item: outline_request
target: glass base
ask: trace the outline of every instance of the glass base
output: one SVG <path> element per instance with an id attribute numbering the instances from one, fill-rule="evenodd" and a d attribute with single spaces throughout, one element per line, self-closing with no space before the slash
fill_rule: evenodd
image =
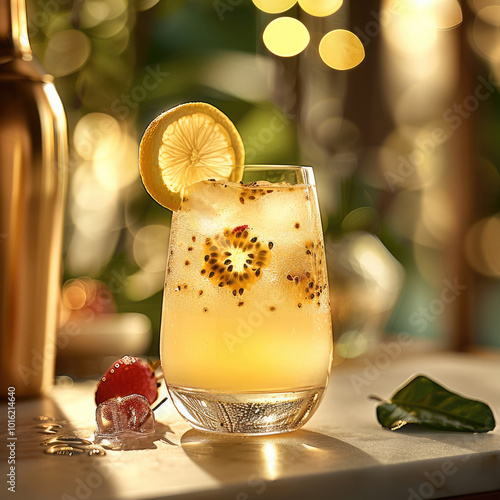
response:
<path id="1" fill-rule="evenodd" d="M 257 393 L 217 393 L 169 385 L 168 389 L 174 404 L 181 415 L 195 428 L 199 430 L 226 434 L 230 433 L 252 435 L 273 434 L 293 431 L 303 426 L 312 415 L 323 395 L 324 387 L 304 388 L 293 391 L 271 393 L 267 392 Z"/>

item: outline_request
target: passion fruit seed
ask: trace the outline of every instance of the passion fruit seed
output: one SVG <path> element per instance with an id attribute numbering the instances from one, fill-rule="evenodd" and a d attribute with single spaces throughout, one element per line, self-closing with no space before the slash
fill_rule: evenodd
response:
<path id="1" fill-rule="evenodd" d="M 261 197 L 274 192 L 274 189 L 264 189 L 260 183 L 255 181 L 250 183 L 246 184 L 242 181 L 239 182 L 245 189 L 239 193 L 239 200 L 243 205 L 247 201 L 253 202 L 254 201 Z"/>
<path id="2" fill-rule="evenodd" d="M 228 287 L 234 296 L 241 295 L 262 277 L 262 270 L 268 266 L 271 260 L 271 247 L 263 242 L 248 229 L 248 225 L 237 226 L 233 229 L 225 228 L 221 234 L 217 234 L 212 238 L 207 238 L 203 244 L 204 255 L 201 274 L 207 276 L 214 286 L 222 288 Z"/>
<path id="3" fill-rule="evenodd" d="M 306 301 L 315 301 L 316 305 L 320 306 L 319 298 L 327 287 L 322 264 L 323 244 L 319 241 L 315 243 L 311 241 L 305 244 L 305 253 L 308 257 L 310 271 L 302 272 L 295 274 L 289 274 L 285 277 L 287 281 L 293 283 L 296 287 L 301 300 Z M 302 302 L 298 302 L 298 307 L 302 308 Z"/>

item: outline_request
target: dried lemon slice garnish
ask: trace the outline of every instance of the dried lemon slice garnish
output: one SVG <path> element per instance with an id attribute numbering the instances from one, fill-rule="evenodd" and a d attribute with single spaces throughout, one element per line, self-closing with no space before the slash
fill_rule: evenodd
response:
<path id="1" fill-rule="evenodd" d="M 238 182 L 242 178 L 244 158 L 244 146 L 238 131 L 228 117 L 216 108 L 206 103 L 186 103 L 166 111 L 153 120 L 146 130 L 142 138 L 139 151 L 139 165 L 143 184 L 150 195 L 161 205 L 174 211 L 178 210 L 181 204 L 183 189 L 199 181 L 213 178 Z"/>

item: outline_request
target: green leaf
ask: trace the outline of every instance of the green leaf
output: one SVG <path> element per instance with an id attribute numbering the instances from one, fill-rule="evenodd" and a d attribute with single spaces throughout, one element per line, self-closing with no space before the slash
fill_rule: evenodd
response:
<path id="1" fill-rule="evenodd" d="M 391 430 L 397 430 L 410 424 L 416 424 L 424 427 L 438 430 L 468 432 L 487 432 L 495 429 L 495 419 L 489 406 L 482 402 L 466 398 L 449 391 L 440 385 L 425 376 L 418 375 L 413 378 L 402 388 L 395 393 L 390 400 L 384 401 L 377 406 L 377 418 L 382 426 Z"/>

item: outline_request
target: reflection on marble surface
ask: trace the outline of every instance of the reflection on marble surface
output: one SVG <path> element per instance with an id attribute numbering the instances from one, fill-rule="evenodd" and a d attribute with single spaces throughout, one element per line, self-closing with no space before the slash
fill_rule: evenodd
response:
<path id="1" fill-rule="evenodd" d="M 272 480 L 296 475 L 306 469 L 320 472 L 345 467 L 347 455 L 350 461 L 354 458 L 359 467 L 367 467 L 378 464 L 378 461 L 363 451 L 338 439 L 323 434 L 302 429 L 291 433 L 266 436 L 232 436 L 213 434 L 190 430 L 183 434 L 181 441 L 182 448 L 190 459 L 214 477 L 226 481 L 229 476 L 233 481 L 246 480 L 250 477 Z"/>
<path id="2" fill-rule="evenodd" d="M 413 494 L 427 499 L 496 490 L 500 491 L 498 468 L 500 456 L 500 427 L 487 434 L 460 434 L 421 430 L 392 432 L 382 428 L 376 420 L 373 401 L 368 399 L 369 394 L 388 395 L 414 372 L 425 373 L 465 394 L 470 394 L 489 403 L 497 416 L 500 408 L 498 385 L 500 366 L 497 357 L 439 352 L 422 355 L 402 354 L 374 376 L 366 377 L 365 366 L 356 360 L 344 363 L 334 371 L 322 405 L 302 430 L 271 436 L 247 436 L 219 435 L 191 430 L 169 401 L 155 411 L 158 427 L 151 445 L 125 451 L 106 449 L 106 455 L 93 456 L 83 453 L 70 457 L 45 454 L 43 442 L 70 436 L 91 442 L 95 426 L 94 381 L 54 387 L 50 398 L 16 401 L 16 500 L 33 500 L 35 487 L 37 500 L 88 498 L 95 500 L 155 499 L 184 500 L 289 500 L 345 498 L 351 500 L 382 500 L 408 498 Z M 41 423 L 58 423 L 64 425 L 56 435 L 43 434 L 36 426 Z M 4 402 L 4 411 L 0 411 L 0 439 L 5 439 L 7 411 Z M 438 489 L 431 484 L 429 478 L 444 473 L 444 485 Z M 353 377 L 364 384 L 353 383 Z"/>

